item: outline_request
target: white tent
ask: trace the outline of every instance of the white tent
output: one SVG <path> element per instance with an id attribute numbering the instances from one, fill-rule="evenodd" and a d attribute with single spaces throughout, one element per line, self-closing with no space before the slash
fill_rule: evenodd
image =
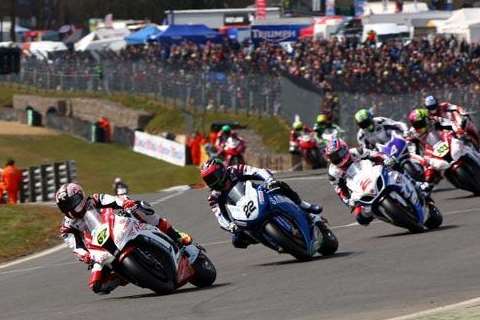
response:
<path id="1" fill-rule="evenodd" d="M 49 52 L 62 51 L 68 50 L 66 46 L 63 42 L 57 41 L 36 41 L 34 42 L 27 42 L 22 44 L 22 49 L 25 53 L 29 54 L 34 55 L 40 58 L 45 58 Z"/>
<path id="2" fill-rule="evenodd" d="M 103 29 L 99 29 L 87 35 L 76 43 L 74 46 L 76 51 L 95 50 L 110 50 L 117 51 L 122 49 L 126 47 L 126 42 L 124 38 L 130 34 L 129 30 L 125 28 L 121 29 L 114 29 L 107 28 Z"/>
<path id="3" fill-rule="evenodd" d="M 396 5 L 394 1 L 388 1 L 385 3 L 382 1 L 378 2 L 365 2 L 365 14 L 366 16 L 374 14 L 396 13 Z M 413 13 L 424 12 L 429 10 L 427 4 L 422 2 L 412 1 L 404 1 L 403 4 L 402 13 Z"/>
<path id="4" fill-rule="evenodd" d="M 467 8 L 454 11 L 453 15 L 448 19 L 444 21 L 437 26 L 437 33 L 455 34 L 465 39 L 470 42 L 479 42 L 477 35 L 476 37 L 478 26 L 476 25 L 480 24 L 480 8 Z"/>

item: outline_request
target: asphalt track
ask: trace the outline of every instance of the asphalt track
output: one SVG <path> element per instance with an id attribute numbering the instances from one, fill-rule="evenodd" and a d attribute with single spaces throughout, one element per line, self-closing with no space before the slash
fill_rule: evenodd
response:
<path id="1" fill-rule="evenodd" d="M 219 229 L 213 216 L 210 216 L 206 201 L 206 190 L 170 191 L 146 196 L 179 227 L 190 232 L 197 240 L 205 245 L 217 268 L 218 277 L 214 287 L 202 290 L 187 286 L 168 296 L 158 296 L 130 285 L 119 289 L 107 296 L 95 296 L 87 287 L 88 272 L 85 266 L 74 259 L 67 249 L 10 267 L 0 269 L 0 319 L 18 320 L 93 319 L 176 319 L 331 319 L 380 320 L 454 303 L 480 296 L 480 239 L 478 230 L 480 225 L 480 201 L 465 192 L 444 188 L 435 193 L 434 197 L 445 215 L 444 226 L 439 230 L 422 234 L 408 234 L 398 228 L 382 223 L 375 223 L 366 228 L 354 224 L 347 210 L 339 201 L 323 176 L 294 178 L 288 181 L 305 199 L 322 203 L 326 214 L 340 241 L 340 248 L 335 256 L 328 258 L 321 257 L 310 262 L 299 263 L 287 255 L 280 255 L 259 245 L 244 250 L 232 248 L 227 234 Z"/>

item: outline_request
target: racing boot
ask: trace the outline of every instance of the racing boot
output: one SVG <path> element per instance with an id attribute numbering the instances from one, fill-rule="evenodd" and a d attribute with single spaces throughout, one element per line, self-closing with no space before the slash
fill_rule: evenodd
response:
<path id="1" fill-rule="evenodd" d="M 300 208 L 304 210 L 305 212 L 310 213 L 316 215 L 320 215 L 320 214 L 323 210 L 323 209 L 320 205 L 314 204 L 309 203 L 303 200 L 299 203 Z"/>
<path id="2" fill-rule="evenodd" d="M 433 205 L 433 200 L 431 197 L 431 193 L 433 189 L 434 185 L 432 183 L 426 182 L 415 182 L 416 187 L 424 197 L 427 202 L 428 203 L 432 203 Z"/>

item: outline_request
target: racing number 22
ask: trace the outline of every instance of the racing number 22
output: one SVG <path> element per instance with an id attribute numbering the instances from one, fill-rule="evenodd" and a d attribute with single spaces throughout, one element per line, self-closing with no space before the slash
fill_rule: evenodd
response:
<path id="1" fill-rule="evenodd" d="M 243 210 L 247 218 L 249 218 L 252 212 L 256 209 L 252 200 L 250 200 L 243 208 Z"/>

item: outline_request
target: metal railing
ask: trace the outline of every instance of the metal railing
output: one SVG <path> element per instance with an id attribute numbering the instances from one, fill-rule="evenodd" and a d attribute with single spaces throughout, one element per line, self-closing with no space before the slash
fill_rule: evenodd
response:
<path id="1" fill-rule="evenodd" d="M 177 108 L 233 112 L 257 112 L 271 114 L 276 114 L 280 111 L 278 102 L 280 81 L 278 76 L 267 74 L 251 74 L 239 75 L 233 72 L 206 70 L 190 70 L 186 68 L 175 68 L 155 63 L 149 63 L 145 61 L 124 61 L 120 62 L 104 61 L 99 69 L 89 64 L 84 66 L 68 64 L 58 64 L 48 65 L 44 63 L 32 62 L 23 63 L 20 74 L 0 75 L 0 81 L 16 83 L 35 87 L 42 90 L 97 92 L 109 94 L 116 93 L 122 93 L 152 96 Z"/>
<path id="2" fill-rule="evenodd" d="M 75 161 L 71 160 L 70 161 L 60 162 L 56 162 L 52 164 L 46 164 L 38 166 L 33 166 L 22 171 L 22 182 L 20 190 L 20 202 L 38 202 L 54 200 L 56 191 L 62 184 L 71 182 L 75 180 L 77 175 L 76 165 Z"/>

